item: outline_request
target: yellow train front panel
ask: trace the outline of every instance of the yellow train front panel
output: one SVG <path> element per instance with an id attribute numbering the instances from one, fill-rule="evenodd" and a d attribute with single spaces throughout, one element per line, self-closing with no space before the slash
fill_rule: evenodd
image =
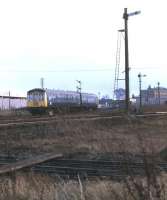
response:
<path id="1" fill-rule="evenodd" d="M 47 107 L 47 101 L 46 100 L 34 101 L 36 100 L 32 101 L 27 101 L 27 107 L 37 107 L 35 108 L 40 107 Z"/>

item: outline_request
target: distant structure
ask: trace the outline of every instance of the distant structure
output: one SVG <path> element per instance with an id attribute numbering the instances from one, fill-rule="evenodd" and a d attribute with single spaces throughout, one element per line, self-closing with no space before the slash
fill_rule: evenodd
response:
<path id="1" fill-rule="evenodd" d="M 10 96 L 0 96 L 0 110 L 12 110 L 26 107 L 26 103 L 27 103 L 26 97 L 20 97 L 12 96 L 8 95 Z"/>
<path id="2" fill-rule="evenodd" d="M 104 98 L 99 99 L 99 107 L 102 108 L 112 108 L 112 99 L 103 97 Z"/>
<path id="3" fill-rule="evenodd" d="M 116 99 L 117 100 L 125 100 L 125 89 L 121 88 L 117 89 L 114 91 Z"/>
<path id="4" fill-rule="evenodd" d="M 40 79 L 41 89 L 44 89 L 44 78 L 42 78 Z"/>
<path id="5" fill-rule="evenodd" d="M 115 100 L 111 99 L 107 94 L 106 96 L 104 96 L 100 99 L 99 100 L 99 108 L 115 109 L 125 109 L 125 99 L 122 99 L 120 98 Z M 124 98 L 125 98 L 125 93 L 124 94 Z M 122 91 L 121 89 L 120 91 Z M 125 92 L 125 90 L 123 91 Z M 122 98 L 122 95 L 121 96 Z"/>
<path id="6" fill-rule="evenodd" d="M 152 88 L 151 86 L 147 86 L 149 87 L 145 90 L 141 90 L 141 95 L 142 105 L 158 105 L 167 104 L 167 88 L 161 87 L 156 87 Z M 135 96 L 132 98 L 136 100 L 136 105 L 139 106 L 140 102 L 140 96 Z"/>

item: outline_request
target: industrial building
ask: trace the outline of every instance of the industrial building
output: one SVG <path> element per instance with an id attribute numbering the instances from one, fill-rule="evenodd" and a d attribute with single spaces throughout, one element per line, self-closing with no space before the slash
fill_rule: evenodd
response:
<path id="1" fill-rule="evenodd" d="M 147 86 L 149 87 L 145 90 L 141 90 L 141 101 L 142 105 L 158 105 L 167 104 L 167 88 L 161 87 L 156 87 L 152 88 L 151 86 Z M 136 103 L 137 107 L 140 103 L 140 94 L 139 96 L 135 96 L 133 97 L 136 101 Z"/>

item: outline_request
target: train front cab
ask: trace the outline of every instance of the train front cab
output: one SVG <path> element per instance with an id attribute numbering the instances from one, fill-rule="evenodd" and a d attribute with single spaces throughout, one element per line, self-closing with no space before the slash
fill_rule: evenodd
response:
<path id="1" fill-rule="evenodd" d="M 47 98 L 46 93 L 44 89 L 33 89 L 27 92 L 27 109 L 33 114 L 39 114 L 45 112 L 47 107 Z"/>

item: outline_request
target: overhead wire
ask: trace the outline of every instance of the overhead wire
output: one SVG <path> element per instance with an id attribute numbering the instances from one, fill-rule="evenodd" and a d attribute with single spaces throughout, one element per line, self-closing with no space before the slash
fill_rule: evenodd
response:
<path id="1" fill-rule="evenodd" d="M 0 72 L 10 72 L 15 73 L 20 72 L 20 73 L 24 72 L 22 73 L 27 72 L 34 72 L 34 73 L 38 72 L 36 73 L 41 72 L 61 72 L 65 73 L 68 72 L 66 73 L 71 72 L 94 72 L 109 71 L 113 71 L 115 72 L 114 66 L 113 68 L 103 68 L 99 69 L 101 68 L 87 69 L 77 69 L 65 70 L 67 69 L 59 70 L 48 70 L 50 69 L 46 70 L 25 70 L 15 69 L 13 70 L 9 69 L 3 70 L 3 69 L 1 70 L 0 68 Z M 150 69 L 155 70 L 164 69 L 165 67 L 166 66 L 162 67 L 161 66 L 157 67 L 135 67 L 131 66 L 130 69 L 131 70 L 148 70 Z M 118 70 L 117 73 L 119 72 Z"/>

